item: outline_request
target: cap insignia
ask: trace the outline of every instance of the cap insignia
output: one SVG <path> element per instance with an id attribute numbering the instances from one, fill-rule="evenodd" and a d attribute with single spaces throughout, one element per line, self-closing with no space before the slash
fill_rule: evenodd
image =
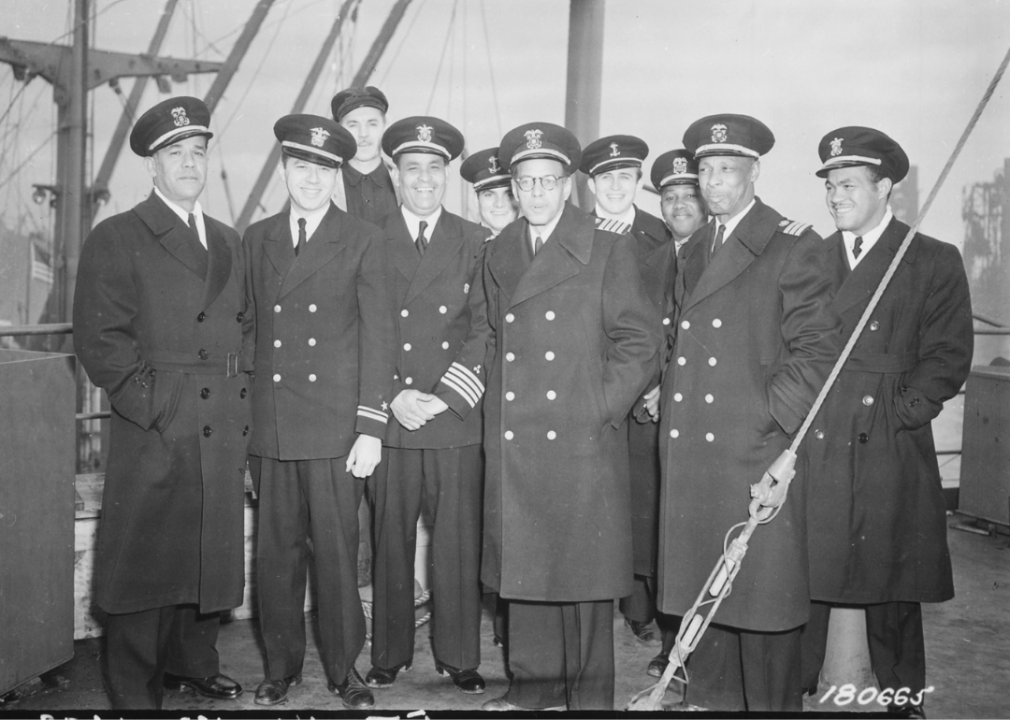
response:
<path id="1" fill-rule="evenodd" d="M 190 124 L 190 121 L 186 114 L 185 108 L 180 106 L 180 107 L 173 108 L 171 112 L 173 117 L 175 126 L 179 127 L 183 127 Z"/>
<path id="2" fill-rule="evenodd" d="M 527 149 L 538 149 L 542 147 L 542 143 L 541 138 L 543 131 L 539 129 L 531 129 L 524 132 L 524 134 L 527 139 Z"/>
<path id="3" fill-rule="evenodd" d="M 433 127 L 423 124 L 417 127 L 418 135 L 418 141 L 423 142 L 431 142 L 432 138 Z"/>
<path id="4" fill-rule="evenodd" d="M 316 147 L 323 147 L 326 139 L 330 134 L 328 131 L 320 127 L 315 127 L 310 130 L 311 134 L 311 144 Z"/>
<path id="5" fill-rule="evenodd" d="M 830 142 L 831 148 L 830 155 L 833 157 L 840 155 L 842 152 L 842 147 L 841 147 L 843 140 L 842 138 L 835 138 Z"/>
<path id="6" fill-rule="evenodd" d="M 687 160 L 682 157 L 678 157 L 673 159 L 672 167 L 674 174 L 683 174 L 687 173 L 688 165 Z"/>
<path id="7" fill-rule="evenodd" d="M 492 174 L 496 174 L 500 170 L 500 166 L 498 164 L 497 157 L 494 155 L 490 155 L 488 163 L 488 169 Z"/>
<path id="8" fill-rule="evenodd" d="M 712 126 L 712 133 L 711 138 L 712 142 L 719 143 L 725 142 L 728 136 L 727 127 L 725 124 L 716 124 Z"/>
<path id="9" fill-rule="evenodd" d="M 611 150 L 610 157 L 617 157 L 621 154 L 617 143 L 611 143 L 610 146 Z"/>

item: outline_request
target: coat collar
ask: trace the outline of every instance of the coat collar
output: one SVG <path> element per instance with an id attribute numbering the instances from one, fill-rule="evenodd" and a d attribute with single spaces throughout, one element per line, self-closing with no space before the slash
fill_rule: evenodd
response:
<path id="1" fill-rule="evenodd" d="M 232 253 L 225 235 L 217 221 L 205 215 L 204 218 L 208 248 L 208 269 L 204 288 L 203 309 L 208 308 L 220 294 L 228 282 L 232 269 Z"/>
<path id="2" fill-rule="evenodd" d="M 875 291 L 908 232 L 909 226 L 893 217 L 884 232 L 868 253 L 844 279 L 833 303 L 836 311 L 841 314 L 858 304 L 867 302 Z M 837 260 L 843 264 L 847 262 L 841 233 L 837 232 L 827 239 L 835 252 L 841 252 Z M 917 259 L 919 244 L 913 241 L 901 262 L 914 264 Z"/>
<path id="3" fill-rule="evenodd" d="M 136 206 L 134 211 L 166 250 L 196 275 L 205 280 L 207 275 L 207 258 L 201 257 L 193 243 L 192 232 L 166 204 L 152 191 L 148 198 Z M 211 223 L 205 222 L 208 228 Z"/>
<path id="4" fill-rule="evenodd" d="M 442 272 L 445 268 L 458 254 L 464 243 L 464 236 L 461 218 L 443 209 L 432 231 L 431 237 L 423 258 L 419 256 L 408 232 L 405 221 L 401 212 L 392 213 L 388 222 L 396 234 L 393 237 L 395 248 L 390 254 L 394 255 L 398 270 L 410 280 L 403 303 L 408 303 L 424 291 Z M 412 274 L 408 274 L 410 268 L 414 268 Z"/>
<path id="5" fill-rule="evenodd" d="M 345 245 L 341 240 L 344 212 L 331 203 L 327 213 L 307 244 L 297 257 L 294 254 L 289 217 L 289 210 L 282 211 L 268 221 L 266 240 L 263 245 L 265 253 L 279 275 L 283 278 L 278 296 L 280 298 L 289 293 L 317 272 L 343 250 Z"/>

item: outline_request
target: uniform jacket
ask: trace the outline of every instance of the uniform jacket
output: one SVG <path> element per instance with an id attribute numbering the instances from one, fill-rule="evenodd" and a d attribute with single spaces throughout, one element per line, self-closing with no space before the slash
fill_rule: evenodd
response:
<path id="1" fill-rule="evenodd" d="M 250 286 L 257 313 L 254 398 L 254 429 L 250 454 L 288 461 L 346 457 L 359 433 L 383 438 L 388 422 L 395 333 L 389 301 L 385 246 L 379 229 L 332 206 L 297 258 L 294 253 L 288 210 L 249 226 L 244 238 Z"/>
<path id="2" fill-rule="evenodd" d="M 392 305 L 396 314 L 398 337 L 393 398 L 402 390 L 411 388 L 431 393 L 462 347 L 470 330 L 472 313 L 468 303 L 468 294 L 474 283 L 480 284 L 480 265 L 485 241 L 491 234 L 489 230 L 459 217 L 443 209 L 435 226 L 423 258 L 419 255 L 401 212 L 394 212 L 386 219 L 385 236 L 390 265 Z M 449 448 L 481 444 L 483 421 L 480 408 L 463 419 L 445 412 L 415 431 L 408 431 L 393 419 L 387 433 L 387 445 L 401 448 Z"/>
<path id="3" fill-rule="evenodd" d="M 596 220 L 567 204 L 557 226 L 535 260 L 530 247 L 528 224 L 524 219 L 510 225 L 487 247 L 483 269 L 485 310 L 474 321 L 470 340 L 444 379 L 438 395 L 464 417 L 474 404 L 466 388 L 482 390 L 485 380 L 485 512 L 482 581 L 509 599 L 568 602 L 613 599 L 629 594 L 632 581 L 626 416 L 656 368 L 660 322 L 642 287 L 632 238 L 596 229 Z"/>
<path id="4" fill-rule="evenodd" d="M 176 604 L 198 603 L 204 613 L 241 605 L 244 582 L 243 495 L 250 412 L 246 372 L 250 368 L 253 317 L 246 304 L 243 261 L 238 235 L 230 228 L 205 215 L 208 251 L 196 250 L 197 240 L 182 220 L 153 193 L 144 203 L 100 223 L 85 240 L 79 267 L 74 306 L 74 342 L 77 355 L 95 385 L 106 390 L 112 409 L 109 450 L 97 552 L 97 604 L 108 613 L 128 613 Z"/>
<path id="5" fill-rule="evenodd" d="M 389 171 L 383 163 L 369 173 L 362 173 L 348 164 L 344 164 L 340 170 L 341 179 L 339 189 L 343 195 L 344 208 L 349 214 L 381 227 L 388 216 L 397 210 L 398 204 L 396 193 Z"/>
<path id="6" fill-rule="evenodd" d="M 954 595 L 946 531 L 946 514 L 931 427 L 944 402 L 956 394 L 969 373 L 973 349 L 972 314 L 967 280 L 959 252 L 952 246 L 917 233 L 817 417 L 803 446 L 810 459 L 808 502 L 811 596 L 815 600 L 856 604 L 895 601 L 938 602 Z M 894 218 L 878 241 L 850 273 L 840 232 L 829 238 L 835 275 L 840 288 L 832 304 L 843 320 L 843 337 L 848 339 L 908 231 L 908 226 Z"/>
<path id="7" fill-rule="evenodd" d="M 826 266 L 825 244 L 816 233 L 789 221 L 758 200 L 709 264 L 713 225 L 697 232 L 683 249 L 684 261 L 677 274 L 677 315 L 671 364 L 665 374 L 661 396 L 660 456 L 663 468 L 659 538 L 658 589 L 661 611 L 682 616 L 691 607 L 722 552 L 726 531 L 748 519 L 749 488 L 789 444 L 821 387 L 840 348 L 839 321 L 829 308 L 832 285 Z M 805 623 L 809 610 L 803 469 L 800 462 L 787 499 L 776 519 L 755 531 L 730 596 L 722 603 L 716 621 L 733 627 L 766 632 L 787 630 Z"/>

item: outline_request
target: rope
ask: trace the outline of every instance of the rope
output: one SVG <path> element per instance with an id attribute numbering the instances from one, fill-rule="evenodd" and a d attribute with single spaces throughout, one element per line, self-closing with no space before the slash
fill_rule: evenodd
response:
<path id="1" fill-rule="evenodd" d="M 450 44 L 449 40 L 454 29 L 455 24 L 455 20 L 458 4 L 458 0 L 454 0 L 452 11 L 449 21 L 449 25 L 446 37 L 443 43 L 443 49 L 434 78 L 432 89 L 424 115 L 430 114 L 431 108 L 444 62 L 446 54 Z M 451 91 L 451 82 L 450 84 L 450 93 Z"/>
<path id="2" fill-rule="evenodd" d="M 403 47 L 423 9 L 426 0 L 422 0 L 412 18 L 410 24 L 407 29 L 402 35 L 399 43 L 386 68 L 381 80 L 377 84 L 380 86 L 384 86 L 391 70 Z"/>
<path id="3" fill-rule="evenodd" d="M 487 58 L 493 102 L 495 110 L 496 130 L 498 138 L 502 137 L 502 132 L 501 113 L 497 93 L 496 84 L 490 50 L 490 42 L 484 5 L 484 1 L 482 0 L 479 5 L 481 14 L 485 53 Z"/>

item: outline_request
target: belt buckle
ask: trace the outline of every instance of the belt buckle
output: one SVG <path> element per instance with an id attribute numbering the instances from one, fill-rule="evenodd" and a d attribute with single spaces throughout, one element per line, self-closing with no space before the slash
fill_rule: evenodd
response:
<path id="1" fill-rule="evenodd" d="M 239 353 L 227 353 L 226 374 L 227 377 L 237 377 L 239 373 Z"/>

